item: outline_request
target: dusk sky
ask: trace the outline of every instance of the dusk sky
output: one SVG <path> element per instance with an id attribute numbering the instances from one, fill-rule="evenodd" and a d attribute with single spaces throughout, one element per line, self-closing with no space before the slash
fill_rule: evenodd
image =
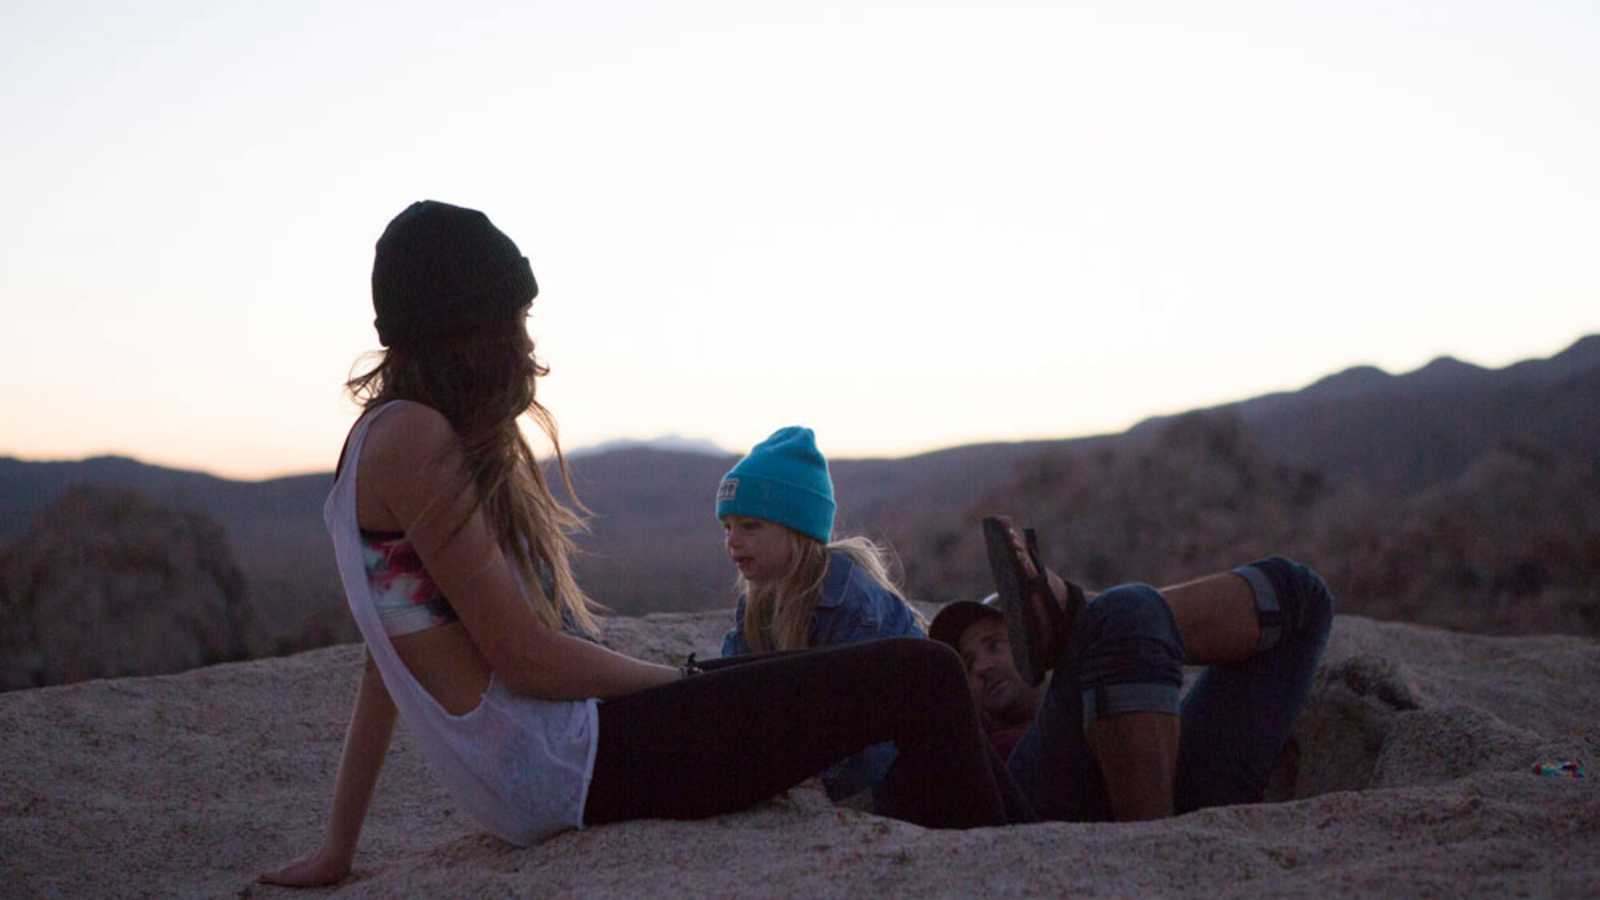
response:
<path id="1" fill-rule="evenodd" d="M 895 456 L 977 441 L 1065 437 L 1120 430 L 1145 417 L 1297 387 L 1354 364 L 1407 372 L 1444 353 L 1489 367 L 1556 353 L 1600 326 L 1600 6 L 1587 2 L 1118 2 L 1042 3 L 594 2 L 478 4 L 11 3 L 0 6 L 0 180 L 8 212 L 0 221 L 0 455 L 62 460 L 109 453 L 245 479 L 330 469 L 354 410 L 341 385 L 362 353 L 377 349 L 368 281 L 374 242 L 388 220 L 412 200 L 431 198 L 483 209 L 529 256 L 542 288 L 529 327 L 553 373 L 540 386 L 568 448 L 677 432 L 741 452 L 782 424 L 809 424 L 829 456 Z"/>

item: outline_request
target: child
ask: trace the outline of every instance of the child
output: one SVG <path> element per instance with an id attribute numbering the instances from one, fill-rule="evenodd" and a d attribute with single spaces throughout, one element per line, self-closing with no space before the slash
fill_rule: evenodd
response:
<path id="1" fill-rule="evenodd" d="M 823 647 L 891 637 L 925 637 L 924 622 L 904 599 L 889 574 L 885 551 L 863 536 L 832 540 L 835 505 L 829 469 L 809 427 L 783 427 L 758 444 L 726 474 L 717 491 L 716 514 L 724 526 L 726 550 L 738 571 L 739 598 L 733 627 L 723 639 L 722 656 Z M 895 757 L 891 744 L 878 744 L 824 772 L 827 794 L 836 800 L 879 785 Z"/>

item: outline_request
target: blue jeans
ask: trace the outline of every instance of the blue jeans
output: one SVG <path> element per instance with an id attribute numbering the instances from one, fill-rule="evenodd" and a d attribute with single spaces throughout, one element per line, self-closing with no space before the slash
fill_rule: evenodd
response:
<path id="1" fill-rule="evenodd" d="M 1095 718 L 1132 712 L 1166 712 L 1180 715 L 1180 739 L 1174 807 L 1179 814 L 1199 808 L 1261 801 L 1270 774 L 1307 697 L 1331 627 L 1334 598 L 1312 569 L 1281 557 L 1270 557 L 1233 570 L 1253 588 L 1262 633 L 1256 654 L 1241 663 L 1208 666 L 1180 703 L 1184 647 L 1171 612 L 1159 590 L 1144 584 L 1123 585 L 1098 595 L 1080 612 L 1069 647 L 1064 650 L 1033 724 L 1008 759 L 1008 770 L 1041 819 L 1093 822 L 1112 818 L 1104 781 L 1086 736 Z"/>

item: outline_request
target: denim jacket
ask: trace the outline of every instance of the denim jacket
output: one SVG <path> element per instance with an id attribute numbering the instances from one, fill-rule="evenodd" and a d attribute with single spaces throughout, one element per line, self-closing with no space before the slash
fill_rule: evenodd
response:
<path id="1" fill-rule="evenodd" d="M 889 637 L 926 637 L 925 632 L 912 611 L 905 602 L 879 585 L 845 553 L 830 550 L 826 571 L 809 632 L 809 646 L 818 648 Z M 882 783 L 896 756 L 892 741 L 870 746 L 823 772 L 824 785 L 830 798 L 841 799 L 868 788 L 875 789 Z M 725 657 L 744 655 L 751 652 L 742 632 L 747 599 L 741 597 L 736 608 L 734 627 L 724 636 L 721 653 Z"/>

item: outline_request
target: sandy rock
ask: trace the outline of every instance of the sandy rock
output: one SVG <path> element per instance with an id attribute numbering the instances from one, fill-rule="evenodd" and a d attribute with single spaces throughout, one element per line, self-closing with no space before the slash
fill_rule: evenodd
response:
<path id="1" fill-rule="evenodd" d="M 1319 685 L 1297 731 L 1299 765 L 1286 802 L 1204 810 L 1167 821 L 1127 824 L 1047 824 L 957 832 L 931 830 L 829 805 L 814 781 L 749 811 L 698 822 L 641 821 L 566 833 L 528 849 L 505 845 L 467 822 L 433 781 L 402 727 L 390 751 L 352 877 L 328 893 L 356 897 L 427 896 L 675 897 L 760 896 L 1485 896 L 1590 897 L 1600 879 L 1600 793 L 1592 774 L 1600 747 L 1600 707 L 1572 685 L 1596 683 L 1600 644 L 1568 638 L 1484 638 L 1339 616 Z M 253 884 L 254 875 L 313 846 L 320 837 L 361 658 L 360 646 L 344 645 L 279 659 L 220 665 L 175 675 L 90 682 L 0 694 L 0 896 L 289 897 L 296 892 Z M 608 620 L 604 640 L 628 652 L 670 661 L 715 645 L 730 616 L 725 612 Z M 1551 752 L 1585 763 L 1589 779 L 1535 776 L 1531 764 Z M 1382 699 L 1399 695 L 1393 679 L 1360 682 L 1390 687 L 1358 693 L 1342 672 L 1388 672 L 1408 685 L 1415 707 Z"/>

